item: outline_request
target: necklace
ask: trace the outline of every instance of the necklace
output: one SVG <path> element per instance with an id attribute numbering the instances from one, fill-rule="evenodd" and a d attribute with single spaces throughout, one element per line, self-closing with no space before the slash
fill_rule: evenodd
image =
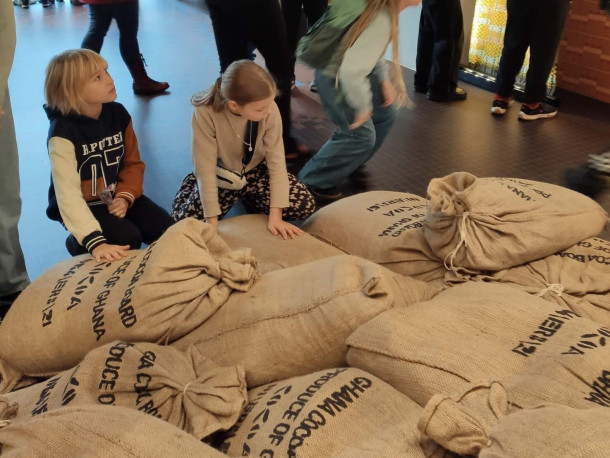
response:
<path id="1" fill-rule="evenodd" d="M 249 126 L 249 142 L 246 142 L 245 139 L 242 139 L 235 129 L 228 114 L 227 113 L 227 118 L 231 127 L 238 139 L 242 141 L 247 147 L 248 145 L 248 151 L 252 153 L 252 122 L 248 122 Z"/>

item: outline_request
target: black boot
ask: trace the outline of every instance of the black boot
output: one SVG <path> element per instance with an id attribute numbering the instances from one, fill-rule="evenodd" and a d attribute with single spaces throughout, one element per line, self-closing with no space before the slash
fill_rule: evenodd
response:
<path id="1" fill-rule="evenodd" d="M 133 79 L 133 90 L 136 95 L 152 95 L 161 93 L 169 88 L 169 84 L 166 82 L 159 82 L 152 79 L 147 75 L 145 68 L 146 62 L 141 54 L 140 58 L 135 62 L 128 66 L 128 67 Z"/>

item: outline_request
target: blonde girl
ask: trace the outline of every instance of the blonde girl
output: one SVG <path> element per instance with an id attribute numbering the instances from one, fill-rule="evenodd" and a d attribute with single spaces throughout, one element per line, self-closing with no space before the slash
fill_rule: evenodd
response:
<path id="1" fill-rule="evenodd" d="M 89 252 L 98 260 L 118 260 L 125 256 L 127 250 L 140 248 L 142 243 L 150 244 L 159 238 L 173 222 L 169 214 L 142 193 L 144 164 L 140 159 L 138 144 L 130 116 L 122 105 L 114 101 L 117 96 L 113 80 L 107 70 L 107 62 L 94 51 L 79 49 L 66 51 L 52 58 L 47 67 L 45 83 L 45 110 L 50 121 L 50 125 L 47 143 L 52 173 L 47 212 L 49 218 L 61 222 L 71 234 L 65 243 L 72 256 Z"/>
<path id="2" fill-rule="evenodd" d="M 277 91 L 275 82 L 269 73 L 257 64 L 248 60 L 240 60 L 231 64 L 215 84 L 205 92 L 195 94 L 191 101 L 195 108 L 192 120 L 192 158 L 195 170 L 185 178 L 173 204 L 173 218 L 177 220 L 188 217 L 203 219 L 216 228 L 218 219 L 225 215 L 240 198 L 248 212 L 269 214 L 268 229 L 274 235 L 281 235 L 284 239 L 293 238 L 301 233 L 297 227 L 285 221 L 303 219 L 315 211 L 315 201 L 305 186 L 286 170 L 280 113 L 274 101 Z"/>
<path id="3" fill-rule="evenodd" d="M 360 7 L 362 12 L 345 36 L 326 67 L 315 71 L 315 80 L 325 112 L 337 127 L 331 138 L 326 142 L 314 157 L 307 162 L 299 174 L 299 178 L 318 198 L 332 200 L 342 197 L 338 187 L 344 179 L 368 161 L 382 144 L 394 123 L 396 116 L 396 107 L 408 101 L 400 67 L 398 50 L 399 38 L 399 13 L 408 6 L 419 4 L 422 0 L 334 0 L 329 8 L 345 8 L 345 2 L 351 2 L 349 9 Z M 393 71 L 388 72 L 384 55 L 390 41 L 392 43 Z"/>

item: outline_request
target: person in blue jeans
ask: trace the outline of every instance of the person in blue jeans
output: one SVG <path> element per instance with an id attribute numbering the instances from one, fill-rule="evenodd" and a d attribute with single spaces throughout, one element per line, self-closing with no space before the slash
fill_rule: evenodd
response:
<path id="1" fill-rule="evenodd" d="M 400 11 L 410 5 L 418 4 L 420 0 L 360 0 L 363 4 L 363 12 L 348 31 L 325 68 L 316 70 L 314 81 L 318 89 L 324 110 L 336 127 L 331 137 L 313 157 L 304 165 L 299 174 L 299 178 L 319 200 L 335 200 L 343 197 L 338 187 L 345 179 L 368 161 L 381 146 L 395 122 L 398 107 L 406 98 L 405 86 L 401 75 L 398 56 L 398 18 Z M 393 51 L 394 71 L 389 75 L 384 55 L 391 40 Z M 338 7 L 339 3 L 352 0 L 335 0 L 330 7 Z"/>

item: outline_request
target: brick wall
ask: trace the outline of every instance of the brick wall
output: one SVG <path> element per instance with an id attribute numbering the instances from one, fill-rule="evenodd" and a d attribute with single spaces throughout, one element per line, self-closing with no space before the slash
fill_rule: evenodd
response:
<path id="1" fill-rule="evenodd" d="M 610 14 L 600 10 L 598 0 L 573 0 L 560 46 L 558 58 L 558 86 L 583 95 L 610 103 Z"/>

